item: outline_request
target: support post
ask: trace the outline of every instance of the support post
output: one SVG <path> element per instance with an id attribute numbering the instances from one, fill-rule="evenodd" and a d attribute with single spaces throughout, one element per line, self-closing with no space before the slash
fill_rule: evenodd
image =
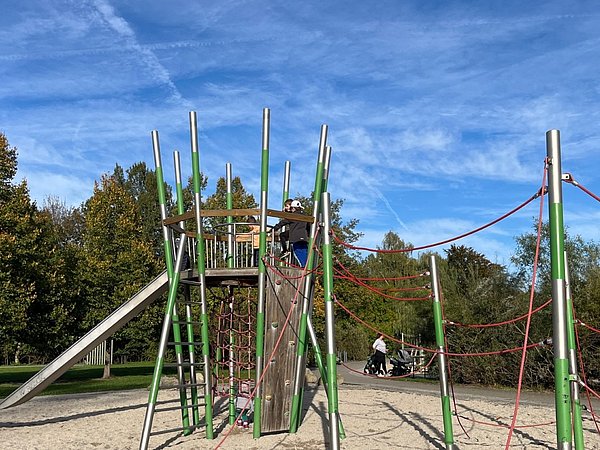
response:
<path id="1" fill-rule="evenodd" d="M 318 342 L 317 337 L 312 324 L 312 318 L 309 316 L 307 319 L 307 328 L 314 350 L 316 363 L 323 383 L 328 395 L 327 379 L 328 380 L 327 372 L 323 362 L 320 346 Z M 346 436 L 341 417 L 339 417 L 339 433 L 340 439 L 345 439 Z M 344 362 L 346 362 L 347 358 L 344 358 Z"/>
<path id="2" fill-rule="evenodd" d="M 194 207 L 196 222 L 196 258 L 198 278 L 200 285 L 200 314 L 203 362 L 205 390 L 205 406 L 206 438 L 210 440 L 214 437 L 213 422 L 212 380 L 210 370 L 209 337 L 208 328 L 209 326 L 207 308 L 206 289 L 206 260 L 201 213 L 201 180 L 197 128 L 197 117 L 195 111 L 189 112 L 191 150 L 193 177 Z"/>
<path id="3" fill-rule="evenodd" d="M 266 228 L 268 197 L 268 176 L 269 154 L 270 112 L 269 108 L 263 108 L 262 146 L 261 167 L 260 232 L 259 248 L 258 275 L 258 300 L 256 322 L 256 375 L 257 385 L 255 390 L 254 409 L 253 436 L 256 440 L 261 434 L 262 389 L 261 382 L 264 366 L 264 335 L 265 313 L 265 296 L 266 270 L 263 259 L 266 253 Z"/>
<path id="4" fill-rule="evenodd" d="M 188 350 L 190 366 L 190 391 L 192 400 L 193 424 L 198 427 L 200 421 L 198 406 L 198 400 L 195 352 L 194 343 L 194 331 L 192 322 L 193 316 L 190 301 L 190 290 L 189 285 L 185 285 L 184 290 L 186 321 L 186 327 L 188 343 Z M 181 172 L 180 153 L 174 150 L 174 164 L 178 214 L 183 214 L 185 210 Z M 182 230 L 185 230 L 185 221 L 181 221 L 179 225 Z M 174 308 L 173 322 L 178 321 L 175 317 L 176 312 L 176 308 Z M 191 262 L 188 254 L 188 262 L 191 268 Z M 187 244 L 185 247 L 187 252 Z"/>
<path id="5" fill-rule="evenodd" d="M 577 352 L 577 346 L 575 332 L 575 325 L 569 273 L 569 268 L 566 250 L 564 253 L 565 269 L 566 301 L 567 327 L 567 336 L 569 355 L 569 369 L 571 384 L 570 382 L 572 401 L 573 429 L 574 444 L 576 450 L 584 450 L 584 444 L 582 418 L 582 408 L 579 389 L 579 384 L 580 378 L 578 373 Z"/>
<path id="6" fill-rule="evenodd" d="M 285 206 L 285 201 L 288 200 L 289 196 L 290 179 L 291 167 L 291 163 L 288 159 L 288 161 L 285 161 L 284 172 L 283 188 L 282 201 L 282 210 Z"/>
<path id="7" fill-rule="evenodd" d="M 327 340 L 327 367 L 328 383 L 327 381 L 330 449 L 334 450 L 339 450 L 340 446 L 339 433 L 339 428 L 337 370 L 335 334 L 335 318 L 333 298 L 333 263 L 330 232 L 331 223 L 330 216 L 330 200 L 328 191 L 322 194 L 323 216 L 324 227 L 323 234 L 323 254 L 324 272 L 323 277 L 325 304 L 326 332 Z"/>
<path id="8" fill-rule="evenodd" d="M 229 425 L 233 425 L 236 417 L 235 404 L 235 397 L 236 395 L 234 383 L 235 374 L 234 373 L 234 351 L 235 337 L 233 325 L 234 319 L 234 287 L 228 286 L 228 295 L 230 314 L 229 345 L 229 362 L 228 366 L 229 372 Z M 235 228 L 232 215 L 227 215 L 227 225 L 227 267 L 230 269 L 235 268 L 237 259 L 235 238 L 234 234 Z M 226 163 L 226 206 L 228 211 L 233 210 L 232 175 L 232 168 L 231 163 Z"/>
<path id="9" fill-rule="evenodd" d="M 316 260 L 314 249 L 314 239 L 317 231 L 323 180 L 323 172 L 325 151 L 328 126 L 323 124 L 321 128 L 318 159 L 313 196 L 313 222 L 311 227 L 308 245 L 308 257 L 305 272 L 306 276 L 302 300 L 302 310 L 298 333 L 297 354 L 296 368 L 290 418 L 290 433 L 295 433 L 299 427 L 300 423 L 302 408 L 303 388 L 306 362 L 307 340 L 307 321 L 311 308 L 311 302 L 314 285 L 314 281 L 312 271 L 314 269 Z"/>
<path id="10" fill-rule="evenodd" d="M 450 396 L 448 384 L 448 379 L 446 355 L 441 302 L 441 295 L 435 255 L 430 255 L 430 262 L 431 281 L 433 292 L 433 308 L 437 354 L 439 373 L 440 391 L 441 395 L 444 431 L 444 440 L 447 450 L 451 450 L 455 448 L 454 443 L 452 416 L 450 405 Z"/>
<path id="11" fill-rule="evenodd" d="M 567 337 L 567 312 L 565 296 L 564 232 L 562 199 L 560 134 L 559 130 L 550 130 L 546 132 L 547 160 L 549 173 L 548 182 L 549 199 L 550 247 L 551 260 L 553 311 L 553 335 L 555 390 L 556 424 L 557 450 L 570 450 L 572 446 L 572 434 L 571 407 Z"/>
<path id="12" fill-rule="evenodd" d="M 179 280 L 178 266 L 173 267 L 173 250 L 171 246 L 171 238 L 169 230 L 166 226 L 162 224 L 166 268 L 169 282 L 169 294 L 161 333 L 161 337 L 151 385 L 146 413 L 139 448 L 145 450 L 148 446 L 153 419 L 164 362 L 164 356 L 168 340 L 169 332 L 172 322 L 172 314 L 176 316 L 175 301 Z M 152 138 L 160 211 L 162 221 L 167 217 L 166 206 L 166 192 L 162 167 L 158 130 L 153 130 L 151 134 Z M 182 423 L 186 434 L 190 433 L 188 411 L 185 407 L 187 403 L 185 389 L 180 388 L 180 399 L 182 407 Z M 179 324 L 173 324 L 174 342 L 181 342 Z M 178 382 L 183 385 L 182 365 L 178 363 Z M 182 349 L 180 344 L 176 349 L 177 361 L 181 364 L 182 356 Z M 179 250 L 183 253 L 184 244 Z M 185 236 L 181 236 L 183 240 L 185 244 Z"/>

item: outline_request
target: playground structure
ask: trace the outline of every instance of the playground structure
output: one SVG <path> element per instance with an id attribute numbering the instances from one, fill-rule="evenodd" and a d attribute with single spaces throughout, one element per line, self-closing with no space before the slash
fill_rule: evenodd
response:
<path id="1" fill-rule="evenodd" d="M 260 209 L 234 209 L 231 200 L 231 165 L 227 166 L 228 202 L 226 211 L 207 211 L 200 208 L 199 159 L 195 113 L 189 113 L 195 202 L 193 211 L 184 212 L 178 152 L 174 153 L 178 216 L 166 217 L 166 202 L 158 133 L 152 133 L 165 245 L 166 270 L 133 297 L 0 404 L 4 408 L 23 403 L 41 391 L 99 343 L 115 332 L 167 290 L 168 297 L 153 381 L 151 387 L 140 447 L 146 449 L 151 436 L 178 431 L 188 434 L 203 428 L 208 439 L 214 438 L 213 409 L 216 393 L 229 400 L 229 425 L 235 424 L 236 414 L 233 399 L 246 387 L 245 398 L 254 402 L 253 434 L 256 439 L 266 432 L 296 431 L 300 425 L 306 351 L 309 337 L 314 347 L 320 372 L 327 385 L 331 448 L 337 448 L 344 431 L 338 414 L 333 303 L 350 313 L 335 297 L 333 287 L 334 269 L 331 251 L 332 239 L 350 248 L 372 250 L 343 243 L 331 232 L 327 184 L 330 150 L 326 144 L 327 126 L 322 126 L 313 202 L 313 217 L 303 217 L 267 208 L 269 133 L 269 110 L 263 111 L 263 140 Z M 562 210 L 562 181 L 584 189 L 570 175 L 561 173 L 559 132 L 551 129 L 547 134 L 547 156 L 541 190 L 526 202 L 503 217 L 507 216 L 539 197 L 541 214 L 545 193 L 549 193 L 552 274 L 553 344 L 555 367 L 556 434 L 559 449 L 583 449 L 582 410 L 579 387 L 591 390 L 578 374 L 577 348 L 565 250 Z M 435 256 L 429 260 L 435 328 L 436 349 L 427 349 L 438 361 L 445 445 L 447 449 L 455 448 L 448 367 L 449 352 L 445 343 L 444 327 L 448 325 L 442 311 L 442 290 L 438 278 Z M 290 218 L 311 222 L 310 257 L 304 269 L 276 260 L 277 242 L 267 223 L 267 217 Z M 320 359 L 321 353 L 310 321 L 319 244 L 322 248 L 327 334 L 326 364 Z M 175 407 L 158 400 L 162 368 L 167 366 L 167 350 L 170 346 L 175 354 L 180 396 Z M 223 292 L 216 335 L 218 344 L 211 355 L 206 291 L 216 287 Z M 162 410 L 180 412 L 182 423 L 181 429 L 152 430 L 153 417 Z M 234 220 L 249 215 L 260 215 L 259 260 L 253 261 L 254 241 L 246 230 L 247 222 Z M 203 233 L 202 217 L 225 217 L 227 222 L 212 234 Z M 289 164 L 286 164 L 283 201 L 289 196 Z M 443 244 L 472 234 L 466 233 L 448 241 L 399 251 L 413 251 Z M 517 400 L 507 444 L 516 425 L 520 381 Z M 186 221 L 196 222 L 196 231 L 186 230 Z M 199 301 L 192 300 L 191 288 L 198 289 Z M 530 302 L 527 320 L 535 312 Z M 522 353 L 529 348 L 526 335 Z M 407 342 L 398 342 L 411 348 L 416 346 Z M 190 260 L 191 268 L 185 268 L 186 258 Z M 255 352 L 250 351 L 253 339 L 256 345 Z M 497 223 L 499 219 L 473 232 Z M 546 190 L 546 171 L 549 176 Z"/>
<path id="2" fill-rule="evenodd" d="M 228 397 L 230 426 L 243 415 L 239 410 L 239 397 L 247 399 L 242 410 L 253 408 L 252 434 L 256 439 L 266 432 L 296 431 L 300 424 L 307 346 L 309 335 L 318 355 L 317 362 L 328 391 L 332 449 L 339 447 L 339 435 L 343 433 L 337 413 L 337 379 L 333 324 L 332 279 L 329 230 L 329 196 L 326 190 L 331 147 L 326 146 L 327 126 L 322 125 L 313 199 L 313 217 L 267 209 L 270 111 L 265 108 L 263 115 L 260 209 L 234 209 L 231 188 L 231 163 L 226 166 L 227 210 L 201 210 L 199 154 L 195 111 L 190 113 L 190 133 L 194 195 L 194 210 L 184 211 L 179 154 L 175 151 L 174 158 L 178 216 L 167 218 L 165 189 L 158 132 L 153 130 L 152 137 L 162 222 L 169 290 L 159 347 L 140 444 L 141 449 L 147 449 L 151 436 L 176 431 L 187 434 L 204 427 L 207 440 L 214 438 L 213 409 L 215 393 Z M 310 224 L 308 260 L 304 268 L 275 261 L 276 238 L 267 224 L 268 217 L 284 218 Z M 318 255 L 314 248 L 322 245 L 327 315 L 327 370 L 324 366 L 310 319 L 314 292 L 314 272 Z M 157 400 L 168 346 L 175 350 L 180 405 L 163 407 L 164 403 Z M 207 288 L 221 288 L 223 292 L 219 317 L 219 329 L 213 333 L 217 338 L 215 355 L 211 355 L 211 340 L 207 307 Z M 175 430 L 152 430 L 156 412 L 181 410 L 182 428 Z M 255 261 L 255 238 L 248 234 L 246 216 L 260 216 L 258 257 Z M 227 223 L 215 227 L 212 235 L 205 233 L 202 220 L 206 217 L 226 217 Z M 192 265 L 187 278 L 181 278 L 185 260 L 189 258 L 187 248 L 193 249 Z M 289 197 L 289 162 L 286 166 L 283 202 Z M 240 287 L 248 292 L 242 307 L 247 313 L 240 314 Z M 199 301 L 193 302 L 188 287 L 199 288 Z M 179 284 L 187 286 L 183 301 L 178 298 Z M 195 231 L 186 230 L 186 221 L 195 220 Z M 199 321 L 191 309 L 194 304 L 200 305 Z M 178 305 L 184 306 L 185 311 L 180 317 Z M 205 409 L 200 419 L 200 407 Z M 176 249 L 174 235 L 178 235 Z M 255 322 L 255 332 L 250 326 Z"/>

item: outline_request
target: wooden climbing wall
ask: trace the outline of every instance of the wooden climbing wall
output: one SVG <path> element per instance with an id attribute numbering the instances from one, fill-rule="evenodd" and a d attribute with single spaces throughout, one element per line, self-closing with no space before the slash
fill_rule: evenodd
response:
<path id="1" fill-rule="evenodd" d="M 304 280 L 301 269 L 291 268 L 279 268 L 281 274 L 274 271 L 268 273 L 265 288 L 266 297 L 265 304 L 265 341 L 264 358 L 265 364 L 272 353 L 291 307 L 292 310 L 289 321 L 273 359 L 265 368 L 265 375 L 263 380 L 262 399 L 261 432 L 266 433 L 288 431 L 290 426 L 290 412 L 294 386 L 294 379 L 296 367 L 296 347 L 298 339 L 298 331 L 302 308 L 302 298 L 304 287 Z"/>

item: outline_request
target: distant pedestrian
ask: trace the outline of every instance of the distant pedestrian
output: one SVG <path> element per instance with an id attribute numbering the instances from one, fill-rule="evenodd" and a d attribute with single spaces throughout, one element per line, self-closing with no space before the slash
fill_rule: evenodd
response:
<path id="1" fill-rule="evenodd" d="M 386 357 L 387 349 L 383 334 L 380 334 L 378 338 L 374 342 L 372 346 L 375 351 L 374 357 L 376 373 L 380 376 L 387 376 Z"/>

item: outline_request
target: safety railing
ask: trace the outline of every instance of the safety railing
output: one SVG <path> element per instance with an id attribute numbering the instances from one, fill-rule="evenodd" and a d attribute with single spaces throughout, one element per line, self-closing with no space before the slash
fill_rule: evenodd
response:
<path id="1" fill-rule="evenodd" d="M 249 231 L 251 225 L 258 225 L 245 222 L 235 222 L 231 224 L 225 223 L 216 225 L 213 229 L 204 233 L 205 249 L 205 265 L 207 269 L 230 268 L 232 269 L 258 267 L 259 232 Z M 271 225 L 267 225 L 267 246 L 266 253 L 268 258 L 272 259 L 272 255 L 280 251 L 280 244 Z M 196 238 L 190 238 L 187 242 L 188 261 L 192 266 L 196 266 Z M 230 253 L 229 248 L 230 244 L 229 240 L 230 234 L 232 238 Z M 183 269 L 187 268 L 184 262 Z M 229 260 L 233 261 L 231 266 Z"/>

